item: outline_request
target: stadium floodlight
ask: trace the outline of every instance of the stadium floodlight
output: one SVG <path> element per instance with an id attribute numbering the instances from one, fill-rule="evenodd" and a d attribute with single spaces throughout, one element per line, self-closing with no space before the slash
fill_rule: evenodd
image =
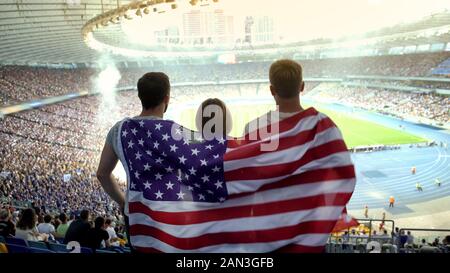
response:
<path id="1" fill-rule="evenodd" d="M 145 56 L 156 56 L 162 52 L 152 52 L 115 47 L 96 40 L 93 34 L 96 31 L 101 31 L 101 28 L 107 28 L 110 24 L 119 24 L 123 23 L 122 17 L 128 20 L 136 19 L 139 17 L 150 16 L 155 13 L 158 14 L 165 13 L 168 11 L 177 9 L 179 5 L 177 4 L 184 2 L 183 4 L 195 6 L 198 2 L 205 3 L 209 3 L 209 0 L 149 0 L 141 1 L 133 1 L 130 3 L 122 5 L 115 9 L 108 11 L 96 16 L 88 21 L 82 28 L 82 34 L 84 42 L 91 48 L 100 51 L 104 51 L 111 52 L 128 56 L 138 57 Z M 202 56 L 204 56 L 204 52 L 195 52 Z M 212 1 L 216 3 L 220 1 Z M 153 13 L 149 10 L 152 9 Z"/>

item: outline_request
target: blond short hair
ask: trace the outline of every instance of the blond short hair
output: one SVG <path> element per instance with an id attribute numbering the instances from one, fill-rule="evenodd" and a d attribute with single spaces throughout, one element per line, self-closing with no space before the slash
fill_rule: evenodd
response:
<path id="1" fill-rule="evenodd" d="M 300 89 L 303 82 L 302 72 L 302 68 L 300 64 L 292 60 L 285 59 L 277 61 L 271 65 L 269 75 L 271 85 L 273 86 L 278 96 L 282 98 L 287 98 L 287 99 L 295 97 L 299 95 Z"/>

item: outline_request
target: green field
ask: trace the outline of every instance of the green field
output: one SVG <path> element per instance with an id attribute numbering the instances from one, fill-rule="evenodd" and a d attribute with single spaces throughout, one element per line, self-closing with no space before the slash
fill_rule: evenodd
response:
<path id="1" fill-rule="evenodd" d="M 316 107 L 315 108 L 329 116 L 338 126 L 341 130 L 348 147 L 353 147 L 369 145 L 384 145 L 407 144 L 427 141 L 424 139 L 402 131 L 389 128 L 370 122 L 352 117 L 348 115 Z M 245 125 L 250 121 L 258 117 L 271 110 L 275 109 L 274 105 L 259 105 L 237 106 L 233 105 L 229 106 L 231 112 L 233 117 L 233 127 L 231 135 L 235 137 L 242 136 Z M 195 119 L 196 109 L 187 109 L 180 113 L 180 115 L 176 120 L 184 126 L 191 129 L 195 128 Z"/>

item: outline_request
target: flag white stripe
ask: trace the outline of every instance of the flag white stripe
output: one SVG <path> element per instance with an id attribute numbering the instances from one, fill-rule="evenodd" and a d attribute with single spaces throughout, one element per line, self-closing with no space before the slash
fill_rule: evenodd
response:
<path id="1" fill-rule="evenodd" d="M 136 247 L 146 247 L 153 248 L 166 253 L 261 253 L 274 251 L 284 246 L 295 243 L 296 244 L 308 246 L 324 246 L 328 240 L 329 234 L 321 234 L 312 233 L 308 234 L 303 234 L 288 240 L 281 240 L 272 242 L 256 243 L 234 244 L 225 244 L 210 246 L 192 250 L 183 250 L 167 244 L 150 236 L 131 236 L 131 244 Z"/>
<path id="2" fill-rule="evenodd" d="M 136 213 L 130 215 L 130 225 L 140 224 L 157 228 L 173 236 L 180 238 L 188 238 L 197 237 L 205 234 L 209 234 L 225 232 L 252 231 L 272 229 L 288 226 L 292 226 L 303 222 L 312 221 L 338 220 L 341 215 L 342 210 L 342 206 L 324 206 L 306 210 L 299 210 L 286 213 L 275 214 L 255 217 L 237 218 L 198 224 L 188 225 L 171 225 L 159 222 L 144 214 Z"/>
<path id="3" fill-rule="evenodd" d="M 326 157 L 316 160 L 310 162 L 300 167 L 295 171 L 291 174 L 279 177 L 263 179 L 255 180 L 235 180 L 227 182 L 227 189 L 229 194 L 236 194 L 241 193 L 252 192 L 258 189 L 267 184 L 268 184 L 283 180 L 283 179 L 309 171 L 314 170 L 348 166 L 353 165 L 350 157 L 348 152 L 342 152 L 340 153 L 336 153 Z"/>
<path id="4" fill-rule="evenodd" d="M 191 202 L 167 202 L 147 200 L 142 196 L 142 193 L 130 191 L 129 202 L 140 202 L 154 211 L 173 212 L 184 212 L 199 211 L 223 208 L 228 208 L 249 205 L 264 204 L 270 202 L 274 202 L 309 197 L 326 194 L 343 193 L 352 193 L 355 185 L 355 179 L 343 179 L 341 180 L 337 180 L 322 182 L 318 182 L 310 184 L 298 185 L 284 188 L 282 192 L 278 189 L 274 189 L 256 193 L 250 196 L 246 196 L 239 198 L 227 200 L 225 203 L 213 203 Z"/>
<path id="5" fill-rule="evenodd" d="M 323 119 L 327 118 L 326 116 L 320 113 L 314 116 L 310 116 L 299 121 L 294 127 L 287 131 L 283 132 L 282 133 L 269 136 L 257 141 L 255 141 L 247 145 L 255 145 L 255 144 L 277 139 L 296 135 L 304 131 L 307 131 L 313 129 L 316 125 L 317 123 Z M 242 148 L 246 146 L 246 145 L 242 145 L 236 148 L 229 148 L 228 147 L 227 152 Z"/>
<path id="6" fill-rule="evenodd" d="M 340 133 L 336 127 L 332 127 L 322 132 L 317 134 L 316 134 L 314 139 L 302 145 L 295 146 L 291 148 L 285 150 L 277 151 L 279 150 L 268 153 L 265 153 L 251 157 L 241 159 L 224 161 L 224 171 L 226 172 L 235 170 L 243 168 L 256 167 L 263 167 L 282 164 L 289 163 L 301 159 L 306 152 L 310 149 L 336 140 L 342 139 Z"/>

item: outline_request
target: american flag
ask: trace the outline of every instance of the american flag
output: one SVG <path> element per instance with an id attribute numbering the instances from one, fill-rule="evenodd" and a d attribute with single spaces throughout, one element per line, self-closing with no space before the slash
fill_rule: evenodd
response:
<path id="1" fill-rule="evenodd" d="M 126 119 L 120 127 L 121 159 L 128 176 L 127 204 L 126 213 L 129 218 L 131 244 L 140 252 L 268 252 L 277 251 L 300 252 L 322 252 L 329 236 L 351 197 L 355 186 L 355 171 L 348 151 L 338 127 L 325 115 L 311 108 L 277 123 L 280 133 L 250 140 L 248 135 L 243 139 L 223 139 L 203 140 L 197 137 L 192 140 L 193 133 L 173 122 L 164 120 Z M 275 140 L 280 141 L 276 151 L 265 151 L 260 148 L 262 144 Z"/>

